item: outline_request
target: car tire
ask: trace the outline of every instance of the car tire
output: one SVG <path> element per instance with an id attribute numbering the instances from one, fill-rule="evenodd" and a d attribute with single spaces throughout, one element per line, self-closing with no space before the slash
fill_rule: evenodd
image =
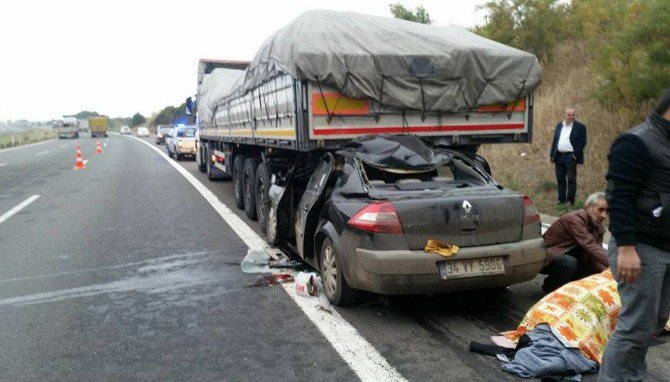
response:
<path id="1" fill-rule="evenodd" d="M 321 275 L 324 291 L 330 302 L 337 306 L 344 306 L 353 304 L 359 301 L 362 295 L 360 291 L 349 286 L 342 273 L 342 269 L 338 265 L 340 262 L 339 256 L 331 239 L 327 236 L 322 243 L 319 255 L 319 268 Z"/>
<path id="2" fill-rule="evenodd" d="M 197 147 L 195 158 L 199 172 L 207 173 L 209 179 L 211 180 L 210 176 L 211 170 L 210 172 L 209 166 L 211 166 L 210 159 L 209 148 L 205 146 L 204 148 L 201 144 L 198 144 L 198 149 Z"/>
<path id="3" fill-rule="evenodd" d="M 244 207 L 244 187 L 243 182 L 244 168 L 244 164 L 247 158 L 243 155 L 236 155 L 234 158 L 232 172 L 233 183 L 235 204 L 238 208 L 243 209 Z"/>
<path id="4" fill-rule="evenodd" d="M 175 153 L 175 159 L 176 161 L 180 161 L 182 157 L 180 153 L 176 152 Z"/>
<path id="5" fill-rule="evenodd" d="M 166 147 L 168 154 L 168 156 L 171 158 L 173 158 L 173 154 L 169 148 L 169 146 Z"/>
<path id="6" fill-rule="evenodd" d="M 270 208 L 269 190 L 270 184 L 270 175 L 267 165 L 261 161 L 257 168 L 254 186 L 255 187 L 256 205 L 256 212 L 261 232 L 265 235 L 267 232 L 268 217 Z"/>
<path id="7" fill-rule="evenodd" d="M 257 220 L 256 201 L 256 193 L 255 184 L 257 164 L 257 160 L 252 157 L 245 159 L 243 175 L 243 187 L 244 207 L 247 217 L 252 220 Z"/>

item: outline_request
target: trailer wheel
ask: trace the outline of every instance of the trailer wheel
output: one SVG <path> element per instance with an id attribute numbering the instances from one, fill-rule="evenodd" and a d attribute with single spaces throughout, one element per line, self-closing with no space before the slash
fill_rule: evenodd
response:
<path id="1" fill-rule="evenodd" d="M 256 205 L 256 211 L 261 231 L 263 234 L 267 234 L 267 230 L 269 211 L 271 206 L 271 202 L 269 198 L 270 176 L 266 164 L 261 161 L 258 166 L 256 173 L 255 183 Z"/>
<path id="2" fill-rule="evenodd" d="M 207 165 L 209 165 L 210 158 L 209 151 L 208 147 L 203 147 L 203 145 L 196 143 L 198 147 L 196 151 L 196 160 L 197 166 L 199 171 L 204 173 L 207 172 L 209 179 L 209 174 L 208 170 Z"/>
<path id="3" fill-rule="evenodd" d="M 232 175 L 233 181 L 235 203 L 237 207 L 241 209 L 244 208 L 244 190 L 243 186 L 244 164 L 246 160 L 246 157 L 242 155 L 235 155 L 233 163 Z"/>
<path id="4" fill-rule="evenodd" d="M 252 157 L 246 159 L 244 166 L 243 187 L 244 185 L 244 207 L 247 217 L 252 220 L 257 220 L 256 201 L 256 190 L 255 185 L 257 161 Z"/>

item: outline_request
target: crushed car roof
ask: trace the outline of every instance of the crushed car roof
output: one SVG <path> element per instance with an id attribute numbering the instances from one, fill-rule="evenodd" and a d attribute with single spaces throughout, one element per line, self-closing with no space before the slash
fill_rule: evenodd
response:
<path id="1" fill-rule="evenodd" d="M 419 137 L 412 135 L 378 135 L 376 136 L 367 136 L 346 144 L 342 148 L 341 153 L 346 152 L 350 153 L 365 163 L 372 166 L 380 168 L 403 169 L 413 170 L 420 169 L 432 169 L 449 161 L 454 157 L 450 153 L 440 150 L 431 148 Z"/>

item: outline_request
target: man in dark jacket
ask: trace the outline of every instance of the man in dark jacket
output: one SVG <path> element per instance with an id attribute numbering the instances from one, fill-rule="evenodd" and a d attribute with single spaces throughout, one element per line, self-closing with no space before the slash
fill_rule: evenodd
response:
<path id="1" fill-rule="evenodd" d="M 576 112 L 574 108 L 567 108 L 565 111 L 565 119 L 557 124 L 551 147 L 549 156 L 551 161 L 555 166 L 555 172 L 558 190 L 558 204 L 564 204 L 566 201 L 572 205 L 574 204 L 576 194 L 577 164 L 584 164 L 584 150 L 587 140 L 586 126 L 576 120 Z"/>
<path id="2" fill-rule="evenodd" d="M 608 213 L 608 207 L 604 192 L 598 192 L 588 196 L 584 209 L 577 210 L 563 215 L 547 229 L 543 236 L 545 244 L 546 255 L 544 265 L 540 273 L 548 275 L 542 286 L 543 290 L 548 293 L 569 282 L 600 272 L 609 267 L 609 263 L 606 252 L 602 245 L 605 230 L 602 224 Z"/>
<path id="3" fill-rule="evenodd" d="M 611 209 L 610 228 L 612 235 L 608 250 L 613 274 L 616 280 L 622 306 L 615 330 L 606 346 L 598 381 L 643 381 L 646 374 L 646 355 L 650 342 L 663 328 L 670 313 L 670 91 L 667 91 L 645 122 L 618 137 L 612 145 L 609 155 L 607 198 Z"/>

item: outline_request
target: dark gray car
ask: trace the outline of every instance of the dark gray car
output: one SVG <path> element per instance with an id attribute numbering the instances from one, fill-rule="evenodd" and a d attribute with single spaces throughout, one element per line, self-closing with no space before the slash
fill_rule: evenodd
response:
<path id="1" fill-rule="evenodd" d="M 542 266 L 544 255 L 538 212 L 528 197 L 498 185 L 482 167 L 459 151 L 433 147 L 415 136 L 375 136 L 354 142 L 342 150 L 326 154 L 317 166 L 295 208 L 295 226 L 289 235 L 295 239 L 297 253 L 321 271 L 327 296 L 333 303 L 341 305 L 356 301 L 360 290 L 384 294 L 411 294 L 449 292 L 507 286 L 534 278 Z M 450 257 L 425 250 L 430 240 L 448 256 L 448 245 L 458 245 L 458 251 Z"/>

